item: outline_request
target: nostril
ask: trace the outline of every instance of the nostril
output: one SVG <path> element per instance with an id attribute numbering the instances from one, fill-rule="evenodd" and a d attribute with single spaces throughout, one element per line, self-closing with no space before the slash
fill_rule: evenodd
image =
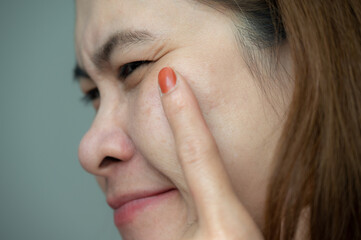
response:
<path id="1" fill-rule="evenodd" d="M 114 163 L 120 162 L 122 161 L 116 158 L 107 156 L 108 157 L 105 157 L 102 161 L 99 166 L 99 168 L 105 168 Z"/>

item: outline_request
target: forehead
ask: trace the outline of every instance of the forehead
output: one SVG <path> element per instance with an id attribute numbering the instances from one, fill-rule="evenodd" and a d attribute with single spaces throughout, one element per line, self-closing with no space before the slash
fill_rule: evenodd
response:
<path id="1" fill-rule="evenodd" d="M 219 25 L 219 23 L 225 21 L 229 23 L 229 18 L 225 19 L 225 16 L 218 11 L 195 0 L 76 0 L 77 15 L 76 20 L 76 50 L 77 60 L 80 66 L 91 69 L 89 60 L 96 50 L 100 48 L 109 38 L 113 33 L 124 31 L 145 31 L 157 36 L 161 36 L 169 42 L 185 43 L 195 39 L 193 35 L 200 35 L 209 36 L 210 30 L 204 30 L 205 25 Z M 212 29 L 211 35 L 215 33 Z"/>
<path id="2" fill-rule="evenodd" d="M 166 26 L 182 24 L 182 20 L 180 17 L 180 10 L 185 8 L 185 1 L 169 0 L 76 0 L 77 15 L 76 22 L 76 50 L 78 61 L 82 64 L 84 58 L 89 58 L 101 44 L 108 40 L 109 36 L 115 32 L 130 30 L 135 30 L 153 32 L 158 33 L 167 29 L 172 29 Z"/>

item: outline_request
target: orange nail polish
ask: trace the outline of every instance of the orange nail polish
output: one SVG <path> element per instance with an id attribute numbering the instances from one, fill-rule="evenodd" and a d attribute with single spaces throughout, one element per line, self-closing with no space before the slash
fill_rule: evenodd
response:
<path id="1" fill-rule="evenodd" d="M 165 94 L 169 92 L 176 84 L 176 76 L 173 70 L 169 67 L 164 67 L 159 73 L 158 78 L 158 82 L 161 90 L 163 94 Z"/>

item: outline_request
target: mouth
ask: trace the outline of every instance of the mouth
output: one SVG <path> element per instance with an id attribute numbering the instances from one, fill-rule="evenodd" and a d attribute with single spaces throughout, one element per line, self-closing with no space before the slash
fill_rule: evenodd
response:
<path id="1" fill-rule="evenodd" d="M 167 189 L 156 191 L 150 191 L 138 192 L 124 195 L 117 198 L 108 198 L 107 202 L 110 207 L 114 209 L 114 222 L 117 227 L 125 225 L 132 222 L 137 216 L 139 214 L 146 209 L 158 204 L 172 196 L 178 192 L 176 188 Z"/>

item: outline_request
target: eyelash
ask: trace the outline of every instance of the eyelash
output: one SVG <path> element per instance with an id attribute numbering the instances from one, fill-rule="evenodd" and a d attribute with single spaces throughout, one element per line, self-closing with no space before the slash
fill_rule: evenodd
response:
<path id="1" fill-rule="evenodd" d="M 139 67 L 145 64 L 147 64 L 151 62 L 149 61 L 136 61 L 124 65 L 119 68 L 119 72 L 118 75 L 119 79 L 125 80 L 123 79 L 125 79 L 134 71 Z"/>
<path id="2" fill-rule="evenodd" d="M 152 61 L 134 61 L 136 62 L 132 62 L 125 64 L 119 68 L 118 74 L 118 78 L 121 80 L 124 80 L 130 75 L 138 68 L 143 65 L 150 63 Z M 86 103 L 87 104 L 92 102 L 100 97 L 100 94 L 98 88 L 93 88 L 86 93 L 82 99 L 82 101 Z"/>

